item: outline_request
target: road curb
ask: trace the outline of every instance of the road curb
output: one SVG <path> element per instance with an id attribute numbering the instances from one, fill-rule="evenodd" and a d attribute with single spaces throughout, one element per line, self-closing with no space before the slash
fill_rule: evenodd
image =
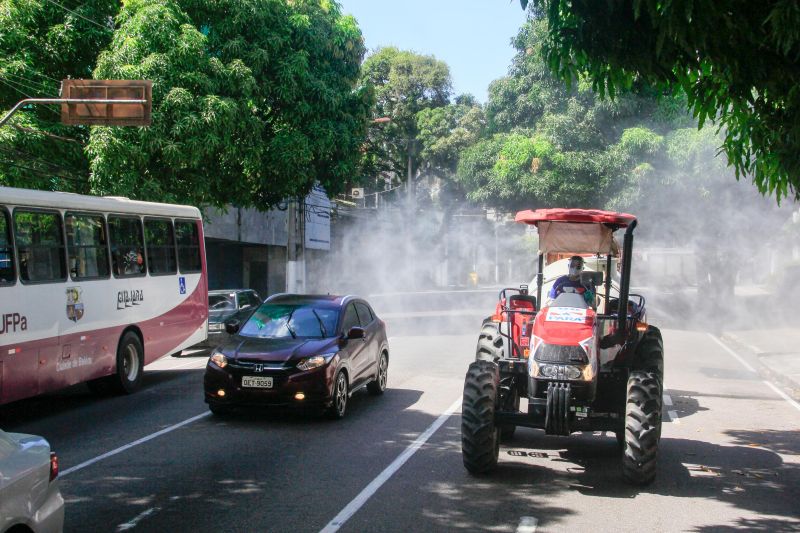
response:
<path id="1" fill-rule="evenodd" d="M 738 350 L 747 354 L 749 360 L 753 363 L 759 374 L 763 378 L 781 386 L 787 394 L 795 400 L 800 402 L 800 382 L 797 381 L 774 369 L 762 359 L 761 355 L 765 355 L 769 352 L 760 352 L 754 347 L 743 341 L 736 334 L 725 332 L 720 337 L 721 340 L 732 345 Z"/>

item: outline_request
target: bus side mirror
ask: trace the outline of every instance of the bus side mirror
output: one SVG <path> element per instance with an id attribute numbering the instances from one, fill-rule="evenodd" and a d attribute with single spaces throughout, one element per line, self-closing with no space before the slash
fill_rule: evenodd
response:
<path id="1" fill-rule="evenodd" d="M 225 331 L 230 335 L 234 335 L 239 331 L 240 327 L 240 321 L 233 319 L 225 322 Z"/>

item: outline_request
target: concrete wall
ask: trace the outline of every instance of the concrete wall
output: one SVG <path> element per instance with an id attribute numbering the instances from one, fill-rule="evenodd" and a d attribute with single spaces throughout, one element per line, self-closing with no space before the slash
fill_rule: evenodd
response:
<path id="1" fill-rule="evenodd" d="M 274 210 L 267 212 L 262 212 L 252 209 L 242 209 L 231 207 L 225 212 L 211 208 L 207 211 L 204 226 L 205 233 L 207 238 L 220 239 L 245 243 L 278 246 L 286 246 L 288 241 L 286 211 Z"/>

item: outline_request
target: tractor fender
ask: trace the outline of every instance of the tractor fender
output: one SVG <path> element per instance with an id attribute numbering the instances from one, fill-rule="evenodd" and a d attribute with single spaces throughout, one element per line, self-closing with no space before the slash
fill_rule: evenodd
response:
<path id="1" fill-rule="evenodd" d="M 643 333 L 635 348 L 633 360 L 631 362 L 631 369 L 655 372 L 660 376 L 663 376 L 664 368 L 664 349 L 662 336 L 660 331 L 657 327 L 650 325 L 647 330 Z"/>

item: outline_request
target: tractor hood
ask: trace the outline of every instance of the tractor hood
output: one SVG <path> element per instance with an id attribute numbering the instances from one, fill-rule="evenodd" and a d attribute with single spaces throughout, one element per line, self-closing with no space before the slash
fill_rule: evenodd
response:
<path id="1" fill-rule="evenodd" d="M 595 318 L 595 312 L 590 308 L 566 307 L 545 307 L 537 314 L 533 328 L 533 335 L 548 344 L 567 345 L 577 345 L 593 336 L 593 326 Z"/>

